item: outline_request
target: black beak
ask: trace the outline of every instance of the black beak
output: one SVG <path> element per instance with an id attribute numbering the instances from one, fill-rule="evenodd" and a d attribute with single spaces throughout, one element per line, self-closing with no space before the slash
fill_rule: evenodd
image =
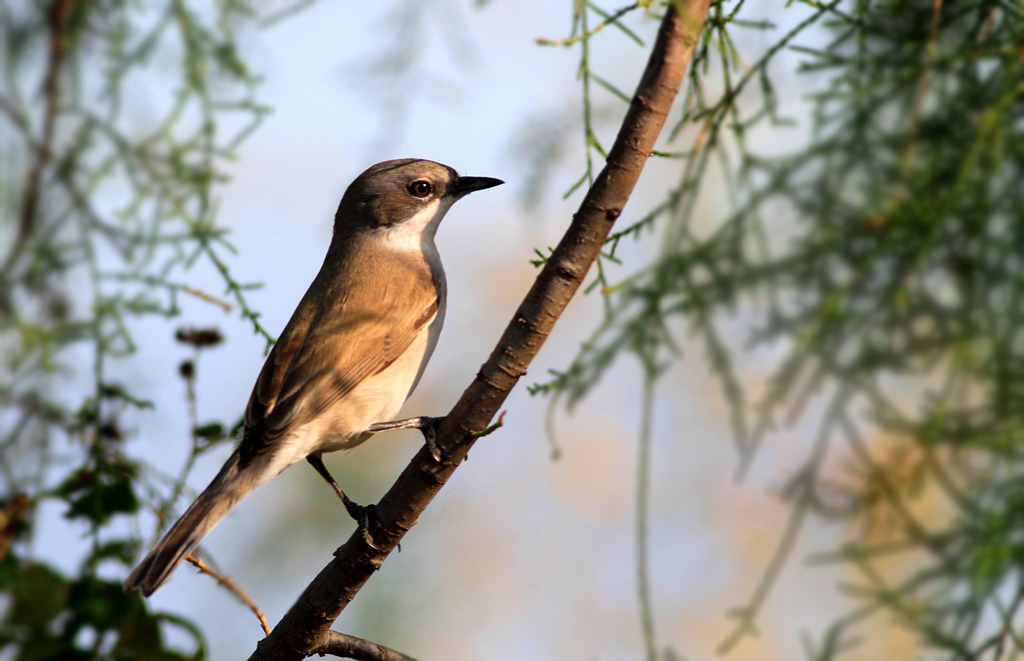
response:
<path id="1" fill-rule="evenodd" d="M 463 176 L 458 178 L 449 191 L 450 195 L 457 199 L 473 192 L 497 186 L 503 184 L 503 181 L 495 178 L 485 177 L 479 177 Z"/>

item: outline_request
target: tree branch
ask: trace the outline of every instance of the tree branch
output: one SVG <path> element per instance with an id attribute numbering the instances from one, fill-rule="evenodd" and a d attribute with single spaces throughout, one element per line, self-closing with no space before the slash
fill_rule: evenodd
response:
<path id="1" fill-rule="evenodd" d="M 357 661 L 416 661 L 413 658 L 391 649 L 367 640 L 330 630 L 327 634 L 327 641 L 324 647 L 314 651 L 315 654 L 323 655 L 328 654 Z"/>
<path id="2" fill-rule="evenodd" d="M 376 507 L 381 524 L 372 531 L 377 548 L 370 547 L 358 532 L 336 551 L 334 559 L 320 572 L 269 636 L 260 642 L 249 661 L 300 659 L 327 647 L 331 625 L 404 536 L 466 455 L 532 361 L 599 254 L 612 227 L 626 203 L 655 144 L 680 87 L 702 29 L 710 0 L 690 0 L 671 4 L 663 20 L 648 63 L 604 167 L 586 195 L 569 228 L 515 314 L 494 351 L 450 413 L 439 424 L 436 442 L 442 453 L 442 462 L 435 461 L 426 447 L 420 450 Z"/>
<path id="3" fill-rule="evenodd" d="M 197 557 L 193 555 L 187 555 L 186 560 L 200 571 L 212 577 L 222 586 L 232 593 L 250 609 L 258 619 L 265 634 L 269 635 L 271 631 L 264 614 L 254 600 L 236 583 L 231 579 L 214 570 L 205 564 L 201 557 Z"/>
<path id="4" fill-rule="evenodd" d="M 45 101 L 43 125 L 34 160 L 27 170 L 25 176 L 25 187 L 19 211 L 19 225 L 15 246 L 22 246 L 32 233 L 36 218 L 41 189 L 42 174 L 49 163 L 59 106 L 60 88 L 60 72 L 68 43 L 64 31 L 70 0 L 53 0 L 48 11 L 49 47 L 49 56 L 43 84 L 43 93 Z M 11 254 L 12 258 L 18 252 L 16 248 Z"/>

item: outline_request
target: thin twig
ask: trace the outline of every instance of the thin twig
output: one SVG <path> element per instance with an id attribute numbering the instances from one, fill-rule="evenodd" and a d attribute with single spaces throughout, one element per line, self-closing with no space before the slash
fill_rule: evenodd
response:
<path id="1" fill-rule="evenodd" d="M 60 72 L 67 45 L 64 33 L 64 27 L 70 0 L 54 0 L 49 10 L 49 57 L 44 79 L 43 90 L 45 105 L 42 133 L 36 150 L 35 159 L 26 171 L 25 182 L 25 190 L 19 214 L 19 228 L 15 246 L 22 246 L 32 233 L 37 215 L 42 175 L 50 160 L 52 144 L 59 108 L 60 86 Z M 18 250 L 14 249 L 10 255 L 18 255 Z"/>
<path id="2" fill-rule="evenodd" d="M 192 555 L 187 555 L 186 560 L 200 570 L 200 572 L 211 576 L 221 585 L 231 592 L 248 607 L 258 618 L 265 634 L 270 635 L 271 631 L 265 616 L 256 603 L 250 598 L 246 592 L 231 579 L 217 572 L 206 565 L 203 560 Z"/>
<path id="3" fill-rule="evenodd" d="M 636 574 L 641 630 L 647 661 L 656 661 L 658 654 L 653 600 L 651 592 L 650 567 L 650 479 L 652 431 L 656 373 L 649 371 L 645 374 L 642 397 L 641 420 L 638 447 L 636 491 L 636 522 L 635 539 L 637 559 Z"/>
<path id="4" fill-rule="evenodd" d="M 942 0 L 933 0 L 933 8 L 932 19 L 929 37 L 925 53 L 925 60 L 916 89 L 907 132 L 907 140 L 901 160 L 904 177 L 909 177 L 911 167 L 913 163 L 921 112 L 925 95 L 927 91 L 930 71 L 934 60 L 939 29 L 940 20 L 943 4 Z M 905 188 L 898 192 L 898 197 L 902 197 L 906 192 Z"/>
<path id="5" fill-rule="evenodd" d="M 504 421 L 507 411 L 502 411 L 499 416 L 497 421 L 487 427 L 483 430 L 478 432 L 471 432 L 471 436 L 474 438 L 480 438 L 489 435 L 504 425 Z"/>
<path id="6" fill-rule="evenodd" d="M 535 41 L 536 45 L 546 46 L 569 47 L 579 42 L 588 40 L 609 25 L 615 22 L 625 14 L 636 9 L 645 3 L 639 1 L 630 5 L 623 7 L 607 17 L 593 29 L 585 30 L 584 33 L 564 39 L 554 40 L 543 37 L 538 37 Z"/>
<path id="7" fill-rule="evenodd" d="M 228 313 L 232 310 L 233 304 L 220 298 L 193 287 L 184 285 L 179 288 L 184 293 L 191 295 L 204 301 L 216 305 Z"/>

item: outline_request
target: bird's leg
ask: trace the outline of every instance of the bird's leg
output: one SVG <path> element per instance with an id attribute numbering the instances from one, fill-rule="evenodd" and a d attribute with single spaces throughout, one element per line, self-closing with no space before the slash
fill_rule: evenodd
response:
<path id="1" fill-rule="evenodd" d="M 364 538 L 371 547 L 380 549 L 374 542 L 370 530 L 370 516 L 373 506 L 361 506 L 350 499 L 343 491 L 329 472 L 322 460 L 321 456 L 317 454 L 307 455 L 307 461 L 333 489 L 339 497 L 349 515 L 356 521 L 358 528 L 362 531 Z"/>
<path id="2" fill-rule="evenodd" d="M 440 463 L 442 459 L 440 449 L 436 442 L 437 426 L 443 417 L 420 416 L 401 420 L 371 424 L 366 431 L 370 433 L 376 433 L 401 429 L 418 429 L 423 433 L 426 444 L 433 458 Z"/>

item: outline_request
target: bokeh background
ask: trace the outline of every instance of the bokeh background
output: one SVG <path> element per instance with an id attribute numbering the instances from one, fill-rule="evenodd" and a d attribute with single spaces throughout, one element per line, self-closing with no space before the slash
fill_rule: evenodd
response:
<path id="1" fill-rule="evenodd" d="M 437 236 L 449 278 L 450 302 L 444 333 L 427 373 L 404 413 L 441 415 L 452 405 L 490 351 L 535 274 L 534 251 L 556 243 L 582 195 L 560 196 L 581 174 L 584 162 L 578 51 L 535 44 L 537 37 L 565 38 L 571 25 L 570 4 L 533 0 L 477 6 L 434 0 L 416 14 L 419 44 L 412 75 L 375 86 L 373 68 L 393 44 L 403 7 L 392 3 L 316 3 L 267 29 L 241 35 L 250 66 L 266 76 L 259 95 L 273 110 L 240 149 L 219 196 L 220 218 L 238 252 L 225 258 L 237 281 L 265 283 L 246 295 L 271 333 L 278 334 L 323 260 L 335 207 L 348 182 L 371 163 L 407 155 L 441 161 L 466 174 L 500 177 L 508 184 L 464 199 L 450 213 Z M 527 393 L 526 386 L 565 366 L 603 315 L 596 293 L 575 300 L 506 406 L 505 426 L 476 445 L 468 461 L 334 627 L 428 660 L 635 659 L 643 654 L 637 592 L 635 526 L 642 370 L 626 358 L 571 414 Z M 710 659 L 737 626 L 729 610 L 751 602 L 792 513 L 780 493 L 809 450 L 813 428 L 800 424 L 775 432 L 741 480 L 725 402 L 700 346 L 682 341 L 683 360 L 659 380 L 653 424 L 650 563 L 656 635 L 668 658 Z M 179 326 L 218 327 L 229 341 L 196 359 L 198 420 L 238 418 L 263 361 L 263 342 L 237 314 L 185 296 L 180 319 L 133 321 L 139 352 L 113 367 L 116 378 L 158 406 L 134 415 L 129 451 L 173 474 L 188 455 L 189 429 L 185 391 L 177 366 L 196 354 L 172 339 Z M 298 464 L 240 505 L 203 544 L 204 556 L 247 590 L 274 624 L 354 527 L 333 495 L 310 468 Z M 817 635 L 847 604 L 836 590 L 843 570 L 804 562 L 809 553 L 833 547 L 843 530 L 808 520 L 758 619 L 759 631 L 731 649 L 728 659 L 801 659 L 803 634 Z M 185 566 L 150 601 L 151 606 L 201 622 L 212 659 L 241 658 L 263 637 L 256 620 L 229 592 Z M 343 486 L 359 503 L 377 500 L 422 442 L 416 433 L 393 433 L 326 461 Z M 782 54 L 776 83 L 792 126 L 760 130 L 748 137 L 764 151 L 792 149 L 806 141 L 805 87 L 814 77 L 792 75 L 798 55 Z M 50 500 L 33 542 L 36 555 L 72 572 L 88 547 L 85 529 L 62 522 L 59 504 Z M 634 88 L 648 53 L 622 34 L 612 29 L 591 45 L 591 68 L 629 92 Z M 523 198 L 535 193 L 523 155 L 538 125 L 579 133 L 547 171 L 536 205 L 524 207 Z M 625 215 L 645 214 L 678 175 L 678 163 L 651 161 Z M 911 659 L 913 641 L 887 626 L 849 658 Z M 741 373 L 754 387 L 769 374 L 783 347 L 743 354 Z M 720 180 L 710 176 L 701 195 L 700 214 L 711 227 L 727 208 Z M 657 248 L 657 233 L 623 248 L 615 278 L 626 276 Z M 188 485 L 198 491 L 216 473 L 230 449 L 224 447 L 201 456 Z M 623 108 L 610 96 L 598 96 L 601 137 L 609 144 Z M 223 281 L 201 263 L 186 273 L 190 285 L 218 296 Z M 650 44 L 658 21 L 636 14 L 628 24 Z M 775 37 L 753 33 L 739 50 L 755 58 Z M 777 5 L 747 3 L 752 19 L 778 12 Z M 741 347 L 746 330 L 742 313 L 734 319 L 734 341 Z M 780 16 L 780 30 L 802 18 L 798 9 Z M 159 99 L 162 81 L 155 76 L 145 82 Z M 156 521 L 142 517 L 141 533 L 148 538 Z"/>

